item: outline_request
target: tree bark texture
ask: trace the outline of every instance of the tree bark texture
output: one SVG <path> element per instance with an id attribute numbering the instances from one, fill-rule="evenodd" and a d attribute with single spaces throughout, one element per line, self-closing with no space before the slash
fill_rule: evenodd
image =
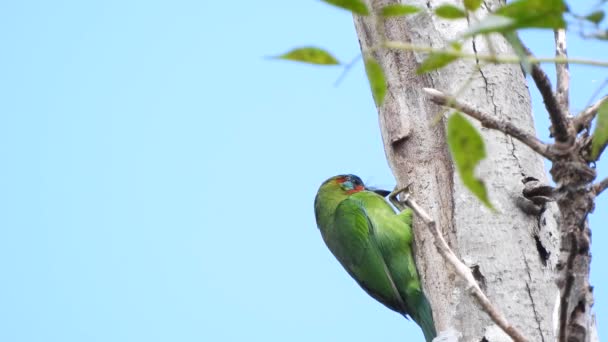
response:
<path id="1" fill-rule="evenodd" d="M 434 88 L 457 97 L 484 112 L 505 119 L 534 134 L 530 97 L 523 72 L 518 65 L 479 64 L 474 61 L 458 61 L 438 71 L 418 76 L 416 70 L 425 57 L 423 53 L 377 49 L 385 39 L 441 48 L 469 26 L 466 20 L 449 21 L 436 17 L 429 11 L 402 18 L 381 19 L 375 16 L 355 17 L 355 25 L 363 54 L 372 50 L 387 76 L 388 89 L 385 102 L 379 109 L 379 120 L 388 162 L 400 186 L 410 184 L 414 199 L 432 215 L 452 249 L 472 270 L 481 288 L 513 325 L 532 341 L 553 341 L 555 336 L 552 318 L 557 296 L 554 273 L 559 253 L 559 237 L 556 206 L 551 202 L 539 212 L 524 212 L 517 203 L 528 201 L 522 198 L 523 179 L 529 175 L 547 184 L 542 158 L 526 146 L 501 133 L 482 128 L 474 122 L 482 134 L 486 145 L 487 157 L 477 168 L 477 175 L 484 180 L 496 213 L 490 211 L 463 186 L 453 164 L 446 141 L 446 116 L 434 125 L 435 118 L 445 110 L 426 100 L 423 88 Z M 414 223 L 416 258 L 425 291 L 432 305 L 436 327 L 439 332 L 453 329 L 460 333 L 462 341 L 506 341 L 510 340 L 473 301 L 462 284 L 436 250 L 432 237 L 420 219 L 416 218 Z M 512 53 L 510 46 L 498 35 L 490 42 L 481 36 L 463 46 L 463 50 L 474 53 Z M 406 1 L 393 0 L 366 0 L 367 6 L 376 12 L 384 6 Z M 431 9 L 446 2 L 432 1 L 407 1 L 408 4 Z M 483 10 L 500 5 L 499 1 L 484 1 Z M 461 87 L 473 73 L 470 84 L 461 92 Z"/>

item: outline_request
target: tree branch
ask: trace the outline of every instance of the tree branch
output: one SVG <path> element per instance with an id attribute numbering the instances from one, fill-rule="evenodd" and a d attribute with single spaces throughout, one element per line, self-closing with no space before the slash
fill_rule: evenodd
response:
<path id="1" fill-rule="evenodd" d="M 429 214 L 412 199 L 409 192 L 406 188 L 402 202 L 393 203 L 399 208 L 397 204 L 404 203 L 413 210 L 415 214 L 425 222 L 434 238 L 434 243 L 442 257 L 450 264 L 458 275 L 466 282 L 468 291 L 477 301 L 480 306 L 500 328 L 516 342 L 524 342 L 529 340 L 521 334 L 521 332 L 511 325 L 500 311 L 487 297 L 480 288 L 469 267 L 460 261 L 451 249 L 443 237 L 436 224 Z"/>
<path id="2" fill-rule="evenodd" d="M 438 54 L 443 54 L 454 57 L 500 64 L 521 64 L 523 59 L 515 55 L 505 55 L 477 54 L 464 52 L 449 48 L 434 48 L 427 45 L 419 45 L 396 41 L 387 41 L 378 46 L 368 48 L 371 51 L 376 51 L 383 48 L 406 51 L 433 53 Z M 608 61 L 593 60 L 580 58 L 548 57 L 538 57 L 530 56 L 527 60 L 531 63 L 564 63 L 586 65 L 602 67 L 608 67 Z"/>
<path id="3" fill-rule="evenodd" d="M 569 83 L 570 79 L 569 72 L 569 67 L 568 63 L 556 63 L 557 85 L 556 97 L 558 102 L 563 109 L 567 111 L 569 107 Z M 554 31 L 556 50 L 555 54 L 557 58 L 567 58 L 567 54 L 566 31 L 563 29 L 558 29 Z"/>
<path id="4" fill-rule="evenodd" d="M 597 196 L 602 192 L 608 188 L 608 177 L 606 178 L 605 178 L 601 181 L 593 186 L 593 190 L 596 196 Z"/>
<path id="5" fill-rule="evenodd" d="M 425 93 L 429 96 L 431 101 L 439 105 L 449 107 L 460 111 L 478 120 L 484 127 L 500 131 L 505 134 L 509 135 L 523 143 L 542 156 L 553 161 L 556 157 L 555 153 L 551 150 L 551 146 L 542 142 L 534 136 L 513 125 L 509 122 L 495 118 L 487 114 L 481 112 L 467 105 L 460 102 L 456 99 L 441 92 L 435 89 L 429 88 L 424 88 Z"/>
<path id="6" fill-rule="evenodd" d="M 576 132 L 580 132 L 584 129 L 589 127 L 591 122 L 595 117 L 600 107 L 604 102 L 608 100 L 608 96 L 605 96 L 599 100 L 595 103 L 588 107 L 575 117 L 573 121 L 574 128 L 576 129 Z"/>
<path id="7" fill-rule="evenodd" d="M 561 106 L 553 92 L 551 83 L 546 73 L 542 69 L 538 63 L 531 63 L 531 75 L 543 99 L 544 103 L 552 124 L 552 134 L 558 142 L 567 142 L 571 139 L 568 128 L 569 124 L 569 120 L 566 114 L 569 109 Z M 533 55 L 529 49 L 524 46 L 528 55 L 533 58 Z"/>

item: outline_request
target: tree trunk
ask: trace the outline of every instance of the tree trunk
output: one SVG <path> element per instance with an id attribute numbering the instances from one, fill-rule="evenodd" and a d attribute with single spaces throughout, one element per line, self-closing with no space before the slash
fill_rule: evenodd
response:
<path id="1" fill-rule="evenodd" d="M 554 281 L 554 270 L 559 252 L 556 206 L 551 204 L 541 213 L 526 214 L 516 203 L 522 200 L 523 178 L 529 175 L 547 184 L 547 180 L 541 157 L 524 145 L 503 134 L 482 128 L 475 122 L 482 134 L 486 145 L 487 157 L 477 168 L 477 175 L 484 180 L 496 212 L 491 212 L 464 187 L 453 165 L 446 141 L 445 117 L 435 125 L 435 118 L 444 110 L 426 99 L 422 89 L 428 87 L 452 94 L 482 111 L 507 120 L 534 134 L 530 97 L 521 68 L 517 65 L 477 64 L 473 61 L 456 62 L 441 70 L 420 76 L 415 71 L 425 56 L 417 53 L 379 49 L 374 54 L 386 74 L 388 87 L 385 103 L 379 109 L 379 119 L 388 162 L 400 186 L 410 184 L 414 198 L 432 215 L 452 249 L 472 270 L 481 287 L 512 324 L 532 341 L 554 341 L 553 312 L 557 297 L 557 288 Z M 422 221 L 416 219 L 414 223 L 417 265 L 424 284 L 425 291 L 432 305 L 437 331 L 455 330 L 461 334 L 461 341 L 506 341 L 510 340 L 474 302 L 463 285 L 438 253 L 433 243 L 433 239 Z M 355 24 L 362 51 L 378 46 L 385 39 L 439 48 L 468 27 L 465 20 L 448 21 L 434 16 L 428 11 L 416 15 L 383 21 L 375 16 L 355 16 Z M 487 40 L 478 38 L 464 46 L 463 50 L 475 53 L 490 53 Z M 499 35 L 491 40 L 491 51 L 512 54 L 510 47 Z M 401 2 L 397 0 L 365 0 L 369 7 L 376 11 L 383 6 Z M 446 1 L 407 1 L 424 8 L 433 8 Z M 500 5 L 499 1 L 484 1 L 484 9 Z M 470 84 L 460 93 L 461 87 L 473 73 Z"/>

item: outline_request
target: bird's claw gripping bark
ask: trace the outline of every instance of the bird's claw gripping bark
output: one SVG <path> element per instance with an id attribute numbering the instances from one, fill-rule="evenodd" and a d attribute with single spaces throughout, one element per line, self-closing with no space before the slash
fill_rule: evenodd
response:
<path id="1" fill-rule="evenodd" d="M 401 211 L 405 210 L 407 206 L 406 205 L 408 199 L 411 193 L 410 194 L 410 189 L 411 183 L 406 186 L 399 189 L 397 185 L 394 191 L 390 193 L 388 197 L 390 202 L 400 211 Z M 398 195 L 402 194 L 402 199 L 400 200 L 398 196 L 400 196 Z"/>

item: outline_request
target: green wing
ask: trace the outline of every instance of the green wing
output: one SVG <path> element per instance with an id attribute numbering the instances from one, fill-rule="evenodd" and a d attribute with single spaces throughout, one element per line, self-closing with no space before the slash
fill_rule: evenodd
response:
<path id="1" fill-rule="evenodd" d="M 324 238 L 330 250 L 348 272 L 368 294 L 388 307 L 404 314 L 408 312 L 397 285 L 389 269 L 376 238 L 376 229 L 367 213 L 363 203 L 359 200 L 352 197 L 341 202 L 337 207 L 334 217 L 334 223 L 331 228 L 325 231 Z"/>
<path id="2" fill-rule="evenodd" d="M 426 341 L 432 341 L 436 334 L 434 326 L 431 307 L 423 293 L 411 250 L 412 236 L 411 226 L 412 220 L 412 211 L 407 209 L 397 215 L 381 196 L 365 191 L 351 195 L 339 204 L 333 216 L 333 222 L 321 229 L 325 241 L 331 251 L 347 271 L 369 295 L 393 310 L 399 312 L 405 316 L 410 315 L 420 326 L 424 332 Z"/>

